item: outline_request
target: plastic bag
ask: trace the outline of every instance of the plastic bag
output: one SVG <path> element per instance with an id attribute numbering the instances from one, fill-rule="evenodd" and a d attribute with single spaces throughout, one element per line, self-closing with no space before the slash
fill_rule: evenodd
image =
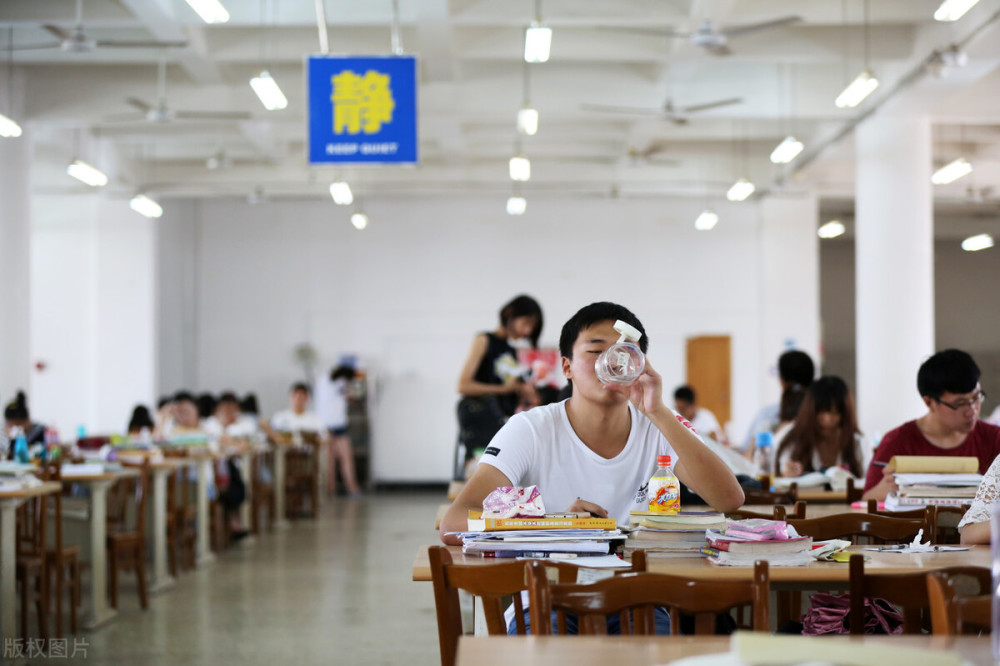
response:
<path id="1" fill-rule="evenodd" d="M 803 617 L 803 635 L 844 634 L 850 633 L 849 621 L 850 597 L 847 593 L 836 594 L 820 592 L 810 596 L 811 608 Z M 899 610 L 883 598 L 866 598 L 864 612 L 864 634 L 901 634 L 903 627 L 903 617 Z"/>
<path id="2" fill-rule="evenodd" d="M 539 517 L 545 515 L 545 510 L 541 495 L 536 486 L 522 487 L 500 487 L 491 492 L 483 501 L 483 518 Z"/>

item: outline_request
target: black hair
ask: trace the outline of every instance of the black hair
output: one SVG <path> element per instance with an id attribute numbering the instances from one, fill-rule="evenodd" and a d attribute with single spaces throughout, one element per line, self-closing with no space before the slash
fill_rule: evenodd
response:
<path id="1" fill-rule="evenodd" d="M 216 407 L 224 403 L 231 404 L 238 406 L 239 404 L 239 400 L 236 395 L 234 391 L 224 391 L 219 397 L 216 403 Z"/>
<path id="2" fill-rule="evenodd" d="M 800 384 L 795 383 L 788 386 L 782 393 L 779 408 L 779 422 L 786 423 L 795 420 L 804 398 L 807 392 Z"/>
<path id="3" fill-rule="evenodd" d="M 792 385 L 797 384 L 803 388 L 808 387 L 813 381 L 815 374 L 815 366 L 810 356 L 804 352 L 797 350 L 785 351 L 779 358 L 778 363 L 779 378 L 787 384 Z"/>
<path id="4" fill-rule="evenodd" d="M 311 389 L 309 385 L 303 382 L 295 382 L 291 387 L 290 392 L 294 392 L 299 391 L 305 392 L 307 395 L 311 395 Z"/>
<path id="5" fill-rule="evenodd" d="M 29 413 L 26 396 L 24 392 L 19 390 L 16 395 L 14 400 L 9 403 L 5 408 L 4 413 L 5 420 L 12 420 L 25 421 L 29 420 Z"/>
<path id="6" fill-rule="evenodd" d="M 256 395 L 253 393 L 249 393 L 240 401 L 239 406 L 241 413 L 248 414 L 260 414 Z"/>
<path id="7" fill-rule="evenodd" d="M 154 423 L 147 407 L 143 405 L 136 405 L 132 413 L 127 429 L 128 433 L 142 430 L 142 428 L 147 428 L 151 431 L 154 427 Z"/>
<path id="8" fill-rule="evenodd" d="M 506 327 L 513 318 L 528 316 L 532 316 L 536 318 L 536 323 L 529 337 L 533 347 L 538 347 L 538 342 L 543 326 L 543 316 L 541 308 L 539 304 L 534 298 L 523 294 L 516 297 L 502 307 L 499 314 L 501 324 Z"/>
<path id="9" fill-rule="evenodd" d="M 356 371 L 353 366 L 345 364 L 340 364 L 331 370 L 330 379 L 332 382 L 342 378 L 349 380 L 353 380 L 356 375 Z"/>
<path id="10" fill-rule="evenodd" d="M 696 397 L 693 388 L 687 385 L 682 385 L 674 391 L 674 400 L 687 402 L 693 404 L 696 402 Z"/>
<path id="11" fill-rule="evenodd" d="M 215 397 L 209 393 L 203 393 L 197 397 L 194 401 L 198 411 L 200 418 L 205 419 L 213 415 L 217 404 Z"/>
<path id="12" fill-rule="evenodd" d="M 174 395 L 172 400 L 174 403 L 185 402 L 189 402 L 197 406 L 196 400 L 193 394 L 189 392 L 185 391 L 179 391 Z"/>
<path id="13" fill-rule="evenodd" d="M 944 393 L 964 394 L 974 390 L 980 379 L 980 369 L 969 354 L 957 349 L 946 349 L 935 354 L 928 359 L 920 366 L 917 377 L 917 386 L 921 397 L 929 397 L 936 400 Z"/>
<path id="14" fill-rule="evenodd" d="M 581 331 L 601 322 L 622 320 L 635 328 L 642 334 L 638 343 L 641 350 L 644 354 L 648 347 L 648 338 L 641 323 L 633 313 L 623 306 L 608 302 L 596 302 L 582 308 L 573 315 L 564 325 L 561 332 L 559 346 L 561 356 L 572 358 L 572 349 Z"/>
<path id="15" fill-rule="evenodd" d="M 814 382 L 804 392 L 804 398 L 795 420 L 795 425 L 781 441 L 776 452 L 779 460 L 785 449 L 791 448 L 791 460 L 799 462 L 805 472 L 820 471 L 814 469 L 812 462 L 820 434 L 817 416 L 822 412 L 837 412 L 841 417 L 839 449 L 842 459 L 854 476 L 859 477 L 865 472 L 857 455 L 857 448 L 855 444 L 855 435 L 859 432 L 854 401 L 847 385 L 840 377 L 830 375 L 821 377 Z"/>
<path id="16" fill-rule="evenodd" d="M 171 398 L 168 396 L 162 396 L 157 400 L 156 407 L 158 411 L 166 405 L 171 402 Z"/>

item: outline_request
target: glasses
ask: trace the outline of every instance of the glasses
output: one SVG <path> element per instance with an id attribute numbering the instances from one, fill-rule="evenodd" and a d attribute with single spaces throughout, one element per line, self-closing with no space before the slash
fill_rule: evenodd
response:
<path id="1" fill-rule="evenodd" d="M 951 403 L 936 399 L 937 402 L 955 411 L 960 411 L 969 408 L 977 408 L 986 400 L 986 392 L 981 391 L 969 401 L 960 401 L 955 403 Z"/>

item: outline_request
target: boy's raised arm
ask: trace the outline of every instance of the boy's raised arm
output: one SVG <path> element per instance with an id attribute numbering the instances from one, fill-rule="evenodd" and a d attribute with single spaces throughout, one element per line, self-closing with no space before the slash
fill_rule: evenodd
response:
<path id="1" fill-rule="evenodd" d="M 483 501 L 489 493 L 499 487 L 515 485 L 506 476 L 496 468 L 488 464 L 480 464 L 473 475 L 451 505 L 442 520 L 440 526 L 440 539 L 447 545 L 461 545 L 461 541 L 454 535 L 446 536 L 447 532 L 466 531 L 469 510 L 481 510 Z"/>

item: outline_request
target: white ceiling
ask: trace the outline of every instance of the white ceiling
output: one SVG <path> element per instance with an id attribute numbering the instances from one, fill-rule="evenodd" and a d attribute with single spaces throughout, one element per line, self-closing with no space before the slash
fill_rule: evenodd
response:
<path id="1" fill-rule="evenodd" d="M 879 0 L 871 2 L 868 60 L 883 85 L 857 110 L 837 110 L 832 100 L 865 64 L 864 0 L 542 0 L 540 14 L 553 33 L 551 61 L 526 67 L 522 58 L 524 29 L 535 14 L 535 0 L 398 0 L 401 46 L 420 59 L 419 167 L 310 168 L 306 163 L 303 58 L 320 50 L 314 0 L 221 0 L 232 16 L 228 24 L 205 25 L 183 0 L 83 0 L 83 27 L 88 37 L 100 40 L 187 40 L 185 49 L 99 48 L 90 53 L 68 53 L 58 48 L 13 51 L 15 100 L 0 103 L 0 111 L 19 107 L 36 140 L 35 187 L 41 191 L 76 191 L 81 187 L 63 172 L 74 151 L 111 172 L 113 195 L 125 197 L 141 188 L 161 197 L 245 196 L 259 186 L 269 198 L 326 197 L 331 178 L 347 176 L 358 195 L 492 193 L 501 201 L 511 189 L 506 167 L 518 141 L 532 161 L 532 180 L 523 187 L 528 197 L 565 195 L 720 198 L 738 176 L 750 177 L 761 190 L 815 188 L 829 213 L 850 213 L 854 174 L 852 135 L 834 141 L 870 108 L 881 105 L 880 113 L 928 115 L 934 122 L 936 164 L 965 155 L 975 166 L 974 174 L 935 191 L 939 213 L 979 226 L 992 219 L 994 231 L 1000 204 L 1000 19 L 1000 0 L 983 0 L 957 23 L 938 23 L 931 18 L 940 0 Z M 394 0 L 324 0 L 332 52 L 361 55 L 390 53 Z M 7 45 L 11 27 L 15 46 L 54 42 L 45 23 L 70 30 L 75 26 L 75 0 L 0 0 L 0 44 Z M 767 21 L 794 15 L 802 22 L 730 39 L 731 56 L 715 56 L 683 39 L 634 34 L 621 28 L 693 30 L 707 17 L 719 26 Z M 249 112 L 249 119 L 228 121 L 112 122 L 108 118 L 131 111 L 126 97 L 156 101 L 157 63 L 166 58 L 167 100 L 172 109 Z M 581 108 L 588 104 L 659 107 L 668 99 L 685 106 L 734 97 L 744 102 L 692 115 L 685 126 L 654 116 L 599 113 Z M 251 91 L 247 80 L 266 65 L 290 100 L 286 110 L 266 112 Z M 939 77 L 923 73 L 923 62 L 952 43 L 960 43 L 970 62 Z M 538 135 L 520 138 L 514 126 L 528 71 L 530 98 L 541 117 Z M 806 151 L 789 167 L 772 166 L 767 155 L 791 131 L 806 143 Z M 233 162 L 229 168 L 208 170 L 205 160 L 222 150 Z"/>

